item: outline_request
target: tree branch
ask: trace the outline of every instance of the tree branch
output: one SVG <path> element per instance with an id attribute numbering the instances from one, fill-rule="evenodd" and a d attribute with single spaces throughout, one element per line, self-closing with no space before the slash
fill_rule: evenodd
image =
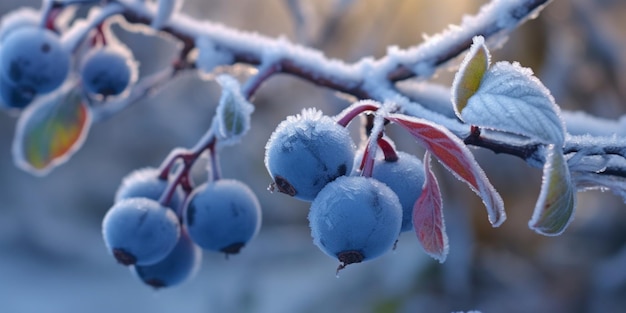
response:
<path id="1" fill-rule="evenodd" d="M 468 49 L 474 36 L 483 35 L 490 43 L 496 43 L 526 20 L 534 18 L 551 0 L 492 0 L 473 16 L 465 17 L 460 25 L 428 38 L 421 44 L 405 49 L 390 46 L 386 56 L 379 59 L 364 58 L 354 63 L 328 58 L 320 51 L 295 44 L 284 38 L 273 39 L 255 33 L 243 32 L 212 22 L 195 20 L 183 15 L 176 15 L 159 31 L 182 42 L 181 58 L 187 58 L 190 51 L 195 47 L 196 39 L 202 37 L 211 41 L 217 51 L 231 55 L 231 64 L 243 63 L 258 67 L 272 69 L 259 76 L 249 88 L 249 98 L 268 79 L 277 73 L 290 74 L 314 84 L 351 95 L 359 99 L 370 99 L 382 102 L 390 101 L 398 103 L 406 114 L 429 119 L 450 129 L 468 144 L 519 157 L 531 165 L 539 167 L 544 164 L 543 145 L 527 141 L 505 134 L 472 132 L 469 125 L 463 124 L 455 118 L 432 110 L 413 101 L 396 89 L 395 83 L 412 78 L 429 78 L 438 69 Z M 564 154 L 576 155 L 581 159 L 605 155 L 615 155 L 626 160 L 626 142 L 605 142 L 602 149 L 598 149 L 598 140 L 602 141 L 607 136 L 595 136 L 592 140 L 583 142 L 570 136 L 564 146 Z M 150 25 L 156 10 L 144 1 L 117 0 L 110 3 L 122 7 L 120 14 L 127 23 Z M 600 175 L 626 176 L 626 171 L 611 168 L 595 174 Z M 119 9 L 112 5 L 110 14 L 117 14 Z M 62 6 L 64 2 L 56 1 L 54 7 Z"/>

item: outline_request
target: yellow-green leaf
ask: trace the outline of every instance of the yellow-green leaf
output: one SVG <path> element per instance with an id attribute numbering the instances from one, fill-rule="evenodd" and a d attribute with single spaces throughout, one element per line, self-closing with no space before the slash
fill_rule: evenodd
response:
<path id="1" fill-rule="evenodd" d="M 458 71 L 455 76 L 452 87 L 452 100 L 456 114 L 462 121 L 462 117 L 460 113 L 467 104 L 470 97 L 475 94 L 479 87 L 483 76 L 489 67 L 490 59 L 489 51 L 485 45 L 483 36 L 478 36 L 473 38 L 473 43 L 469 51 L 465 57 Z"/>
<path id="2" fill-rule="evenodd" d="M 91 123 L 91 116 L 90 111 L 82 96 L 81 89 L 74 84 L 68 83 L 56 91 L 44 97 L 39 99 L 28 107 L 19 118 L 13 144 L 13 155 L 16 165 L 24 170 L 37 175 L 45 175 L 53 168 L 65 162 L 73 153 L 79 149 L 87 134 Z"/>

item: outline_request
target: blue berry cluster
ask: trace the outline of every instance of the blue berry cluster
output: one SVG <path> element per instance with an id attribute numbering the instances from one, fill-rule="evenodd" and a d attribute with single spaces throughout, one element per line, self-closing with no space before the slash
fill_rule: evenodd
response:
<path id="1" fill-rule="evenodd" d="M 121 95 L 137 80 L 137 64 L 131 52 L 122 43 L 117 41 L 108 31 L 99 30 L 87 48 L 87 52 L 83 54 L 73 51 L 71 47 L 61 40 L 59 33 L 52 25 L 42 26 L 40 12 L 28 9 L 17 11 L 1 20 L 0 27 L 0 103 L 6 109 L 20 110 L 32 103 L 37 96 L 52 92 L 57 89 L 70 77 L 78 77 L 82 83 L 82 89 L 91 97 L 103 98 Z M 75 55 L 77 60 L 76 75 L 70 75 Z"/>
<path id="2" fill-rule="evenodd" d="M 125 177 L 115 196 L 115 203 L 105 216 L 102 223 L 103 237 L 107 248 L 117 261 L 123 265 L 130 266 L 133 273 L 146 284 L 155 288 L 170 287 L 181 283 L 193 276 L 201 263 L 202 249 L 221 252 L 227 255 L 238 253 L 258 232 L 261 224 L 261 214 L 259 202 L 253 192 L 244 184 L 236 180 L 220 179 L 208 182 L 194 189 L 185 197 L 187 193 L 181 192 L 179 187 L 172 182 L 160 177 L 161 170 L 154 168 L 145 168 L 133 172 Z"/>
<path id="3" fill-rule="evenodd" d="M 333 118 L 322 115 L 320 111 L 309 109 L 280 123 L 266 145 L 265 165 L 273 180 L 270 188 L 302 200 L 312 201 L 308 217 L 314 244 L 318 246 L 323 252 L 339 261 L 341 270 L 347 265 L 376 258 L 392 248 L 401 232 L 411 230 L 413 205 L 420 195 L 424 181 L 423 163 L 417 158 L 406 153 L 394 153 L 394 157 L 375 159 L 373 172 L 367 176 L 352 167 L 361 164 L 362 155 L 357 154 L 349 132 Z"/>

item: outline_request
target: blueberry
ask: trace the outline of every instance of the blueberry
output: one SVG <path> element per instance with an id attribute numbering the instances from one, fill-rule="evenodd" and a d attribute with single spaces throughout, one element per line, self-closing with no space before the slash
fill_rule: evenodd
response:
<path id="1" fill-rule="evenodd" d="M 399 235 L 402 221 L 402 209 L 398 197 L 389 187 L 375 179 L 361 176 L 345 176 L 338 178 L 322 189 L 312 203 L 308 218 L 314 243 L 326 254 L 340 261 L 340 269 L 349 264 L 356 263 L 376 258 L 392 248 Z"/>
<path id="2" fill-rule="evenodd" d="M 160 205 L 157 201 L 146 198 L 129 198 L 117 202 L 106 214 L 103 220 L 102 227 L 104 240 L 108 249 L 121 264 L 128 265 L 150 265 L 158 262 L 167 256 L 177 243 L 180 233 L 180 227 L 176 214 L 172 211 Z"/>
<path id="3" fill-rule="evenodd" d="M 105 96 L 111 96 L 118 95 L 125 91 L 129 85 L 136 80 L 136 65 L 131 55 L 120 48 L 105 47 L 91 50 L 84 57 L 80 69 L 80 73 L 84 87 L 89 93 Z"/>
<path id="4" fill-rule="evenodd" d="M 253 238 L 260 229 L 261 217 L 260 205 L 256 197 L 247 185 L 237 180 L 220 179 L 216 181 L 203 184 L 195 189 L 188 200 L 184 214 L 185 225 L 192 239 L 201 247 L 207 250 L 222 252 L 228 254 L 235 254 Z"/>
<path id="5" fill-rule="evenodd" d="M 372 177 L 384 183 L 388 186 L 398 195 L 403 211 L 403 215 L 401 231 L 408 231 L 413 229 L 412 217 L 413 207 L 415 202 L 421 194 L 425 178 L 423 163 L 416 157 L 410 154 L 402 152 L 397 152 L 398 160 L 392 162 L 383 160 L 385 158 L 379 158 L 375 161 Z"/>
<path id="6" fill-rule="evenodd" d="M 33 101 L 36 95 L 36 92 L 27 88 L 22 88 L 17 86 L 10 82 L 5 79 L 0 74 L 0 102 L 3 107 L 13 109 L 23 109 Z"/>
<path id="7" fill-rule="evenodd" d="M 193 276 L 200 265 L 202 254 L 201 250 L 190 238 L 187 234 L 183 232 L 174 248 L 163 260 L 151 265 L 137 265 L 132 268 L 132 272 L 144 283 L 155 288 L 171 287 L 181 283 Z"/>
<path id="8" fill-rule="evenodd" d="M 314 109 L 303 110 L 302 114 L 289 117 L 279 124 L 266 145 L 265 164 L 273 180 L 273 186 L 279 191 L 299 199 L 307 201 L 312 201 L 320 190 L 328 183 L 339 177 L 350 173 L 352 169 L 355 146 L 347 129 L 338 124 L 331 118 Z"/>
<path id="9" fill-rule="evenodd" d="M 7 34 L 2 43 L 2 49 L 0 55 L 0 67 L 3 78 L 17 87 L 32 90 L 36 93 L 44 93 L 52 91 L 61 85 L 69 73 L 71 55 L 62 45 L 57 34 L 47 29 L 29 26 L 25 26 L 14 30 Z"/>
<path id="10" fill-rule="evenodd" d="M 143 197 L 158 201 L 168 185 L 168 181 L 159 178 L 160 170 L 152 167 L 141 168 L 130 173 L 124 178 L 115 195 L 115 202 L 117 202 L 127 198 L 132 198 Z M 181 192 L 178 187 L 167 206 L 175 210 L 179 208 L 182 202 L 183 197 Z"/>

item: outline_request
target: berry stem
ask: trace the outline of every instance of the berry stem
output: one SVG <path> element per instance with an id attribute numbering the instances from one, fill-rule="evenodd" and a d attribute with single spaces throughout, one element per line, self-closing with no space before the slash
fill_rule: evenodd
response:
<path id="1" fill-rule="evenodd" d="M 163 160 L 159 168 L 160 175 L 157 177 L 162 180 L 168 180 L 170 171 L 178 159 L 180 159 L 184 161 L 185 155 L 189 155 L 191 153 L 187 149 L 181 148 L 176 148 L 170 152 L 168 156 Z"/>
<path id="2" fill-rule="evenodd" d="M 168 206 L 179 183 L 185 171 L 185 170 L 186 169 L 182 168 L 176 172 L 174 180 L 170 182 L 165 190 L 161 195 L 161 196 L 158 200 L 160 204 L 164 206 Z M 175 208 L 178 213 L 179 208 Z"/>
<path id="3" fill-rule="evenodd" d="M 386 138 L 381 136 L 377 139 L 377 143 L 378 145 L 381 149 L 384 155 L 384 158 L 386 162 L 394 162 L 398 161 L 399 157 L 390 141 Z"/>
<path id="4" fill-rule="evenodd" d="M 370 100 L 363 100 L 357 102 L 345 109 L 334 117 L 339 125 L 345 127 L 356 117 L 360 114 L 367 111 L 375 112 L 380 108 L 380 104 L 378 102 Z"/>
<path id="5" fill-rule="evenodd" d="M 384 128 L 386 120 L 383 116 L 384 112 L 379 111 L 374 117 L 371 132 L 368 137 L 367 143 L 361 164 L 361 176 L 368 177 L 372 176 L 374 166 L 377 150 L 380 144 L 379 141 L 383 140 L 382 144 L 387 150 L 391 150 L 390 154 L 396 154 L 393 150 L 393 146 L 388 142 L 383 139 L 384 135 Z M 384 146 L 388 144 L 388 147 Z"/>
<path id="6" fill-rule="evenodd" d="M 66 44 L 68 49 L 74 53 L 78 50 L 80 46 L 84 39 L 88 36 L 92 29 L 96 28 L 100 25 L 106 20 L 115 15 L 120 14 L 124 12 L 124 8 L 118 3 L 114 2 L 110 2 L 105 5 L 94 18 L 88 20 L 89 24 L 82 28 L 70 37 L 67 40 Z"/>
<path id="7" fill-rule="evenodd" d="M 54 23 L 50 21 L 53 9 L 55 9 L 53 1 L 42 1 L 41 16 L 41 20 L 39 26 L 42 28 L 47 28 L 51 30 L 53 30 L 53 28 L 49 28 L 49 25 Z"/>
<path id="8" fill-rule="evenodd" d="M 210 160 L 209 159 L 210 164 L 210 168 L 208 169 L 209 173 L 209 181 L 216 181 L 220 179 L 221 179 L 222 175 L 221 174 L 221 168 L 219 160 L 219 157 L 216 146 L 216 140 L 213 140 L 211 144 L 210 144 L 208 148 Z"/>
<path id="9" fill-rule="evenodd" d="M 57 18 L 60 14 L 62 9 L 58 8 L 54 8 L 50 6 L 48 11 L 43 15 L 42 22 L 42 27 L 43 27 L 54 32 L 57 32 L 57 30 L 54 23 Z"/>
<path id="10" fill-rule="evenodd" d="M 168 180 L 172 168 L 180 159 L 182 168 L 178 170 L 159 200 L 160 204 L 167 205 L 170 201 L 176 188 L 180 185 L 186 196 L 190 194 L 193 188 L 193 184 L 189 175 L 192 167 L 204 151 L 208 150 L 210 155 L 211 169 L 212 176 L 208 177 L 210 181 L 216 180 L 221 177 L 216 145 L 217 141 L 213 131 L 213 126 L 205 134 L 191 150 L 180 148 L 175 149 L 165 158 L 160 167 L 159 179 Z M 180 208 L 178 213 L 180 216 L 182 208 Z"/>
<path id="11" fill-rule="evenodd" d="M 360 167 L 361 171 L 361 176 L 368 177 L 372 176 L 374 165 L 377 145 L 373 144 L 371 140 L 369 140 L 364 150 L 363 158 L 362 158 Z"/>

